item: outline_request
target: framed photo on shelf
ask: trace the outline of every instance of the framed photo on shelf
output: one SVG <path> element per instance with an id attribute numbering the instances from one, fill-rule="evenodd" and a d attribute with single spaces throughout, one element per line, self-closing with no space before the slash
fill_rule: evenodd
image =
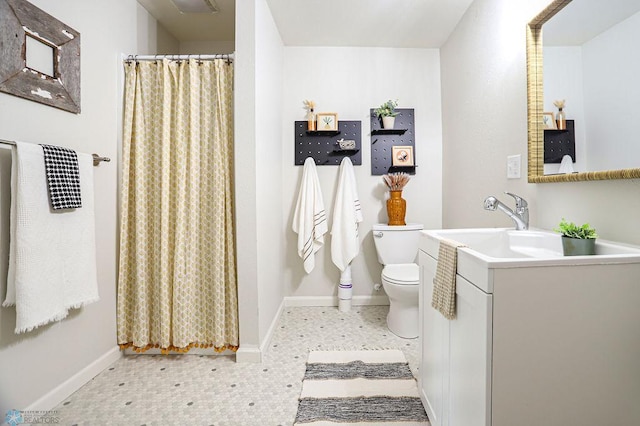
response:
<path id="1" fill-rule="evenodd" d="M 554 113 L 552 112 L 543 112 L 542 117 L 543 129 L 555 130 L 557 129 L 557 125 L 554 117 Z"/>
<path id="2" fill-rule="evenodd" d="M 316 123 L 317 121 L 316 130 L 319 131 L 338 131 L 338 118 L 336 113 L 323 112 L 316 115 Z"/>
<path id="3" fill-rule="evenodd" d="M 392 146 L 392 166 L 414 166 L 413 146 Z"/>

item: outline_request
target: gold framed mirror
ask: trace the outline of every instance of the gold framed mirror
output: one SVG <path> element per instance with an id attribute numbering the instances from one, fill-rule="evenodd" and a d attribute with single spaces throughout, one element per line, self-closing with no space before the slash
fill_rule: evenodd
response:
<path id="1" fill-rule="evenodd" d="M 542 26 L 573 0 L 556 0 L 551 3 L 527 25 L 527 65 L 528 127 L 528 182 L 533 183 L 586 181 L 593 180 L 626 179 L 640 178 L 640 168 L 627 168 L 615 170 L 585 171 L 563 174 L 545 174 L 544 151 L 544 134 L 543 121 L 544 105 L 543 74 L 544 70 Z"/>

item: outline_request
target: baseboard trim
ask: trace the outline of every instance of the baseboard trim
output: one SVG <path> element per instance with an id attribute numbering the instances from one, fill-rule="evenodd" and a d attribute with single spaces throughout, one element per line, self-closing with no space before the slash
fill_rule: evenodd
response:
<path id="1" fill-rule="evenodd" d="M 49 392 L 25 408 L 25 411 L 47 411 L 52 409 L 61 403 L 67 398 L 121 357 L 122 355 L 119 347 L 115 346 L 100 357 Z"/>
<path id="2" fill-rule="evenodd" d="M 278 323 L 283 312 L 285 305 L 284 300 L 283 300 L 277 310 L 263 341 L 262 342 L 259 347 L 252 345 L 243 345 L 242 342 L 236 353 L 236 363 L 262 363 L 262 354 L 267 351 L 272 339 Z"/>
<path id="3" fill-rule="evenodd" d="M 311 307 L 315 306 L 320 307 L 327 307 L 338 306 L 338 296 L 290 296 L 284 298 L 284 306 L 289 307 Z M 352 306 L 379 305 L 389 305 L 389 301 L 387 296 L 352 296 Z"/>
<path id="4" fill-rule="evenodd" d="M 262 363 L 262 354 L 268 350 L 274 334 L 285 307 L 310 307 L 317 306 L 338 307 L 338 297 L 328 296 L 297 296 L 295 297 L 285 297 L 281 303 L 272 321 L 264 339 L 259 346 L 253 345 L 244 345 L 241 343 L 239 348 L 236 353 L 236 363 Z M 354 296 L 352 299 L 352 306 L 379 305 L 389 305 L 389 301 L 387 296 Z"/>
<path id="5" fill-rule="evenodd" d="M 281 317 L 285 307 L 285 303 L 284 298 L 278 308 L 276 315 L 275 315 L 262 343 L 261 342 L 260 349 L 261 353 L 265 353 L 268 349 L 272 340 L 273 336 Z"/>
<path id="6" fill-rule="evenodd" d="M 261 363 L 262 357 L 262 353 L 259 347 L 255 345 L 242 345 L 242 343 L 236 352 L 236 363 Z"/>

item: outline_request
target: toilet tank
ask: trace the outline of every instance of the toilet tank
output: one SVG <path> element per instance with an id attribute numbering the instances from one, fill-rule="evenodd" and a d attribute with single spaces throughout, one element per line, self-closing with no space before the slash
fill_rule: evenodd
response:
<path id="1" fill-rule="evenodd" d="M 384 265 L 407 263 L 413 263 L 418 253 L 420 231 L 424 228 L 422 224 L 409 224 L 402 226 L 391 226 L 384 224 L 374 224 L 372 228 L 374 240 L 379 262 Z"/>

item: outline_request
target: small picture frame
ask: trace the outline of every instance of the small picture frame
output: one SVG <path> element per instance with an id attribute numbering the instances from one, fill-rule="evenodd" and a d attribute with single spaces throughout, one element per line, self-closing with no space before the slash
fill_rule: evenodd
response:
<path id="1" fill-rule="evenodd" d="M 392 146 L 392 166 L 414 166 L 413 146 Z"/>
<path id="2" fill-rule="evenodd" d="M 338 118 L 337 113 L 324 112 L 316 114 L 316 131 L 338 131 Z"/>
<path id="3" fill-rule="evenodd" d="M 557 125 L 554 117 L 554 113 L 552 112 L 543 112 L 542 117 L 542 119 L 543 129 L 548 130 L 555 130 L 557 129 Z"/>

